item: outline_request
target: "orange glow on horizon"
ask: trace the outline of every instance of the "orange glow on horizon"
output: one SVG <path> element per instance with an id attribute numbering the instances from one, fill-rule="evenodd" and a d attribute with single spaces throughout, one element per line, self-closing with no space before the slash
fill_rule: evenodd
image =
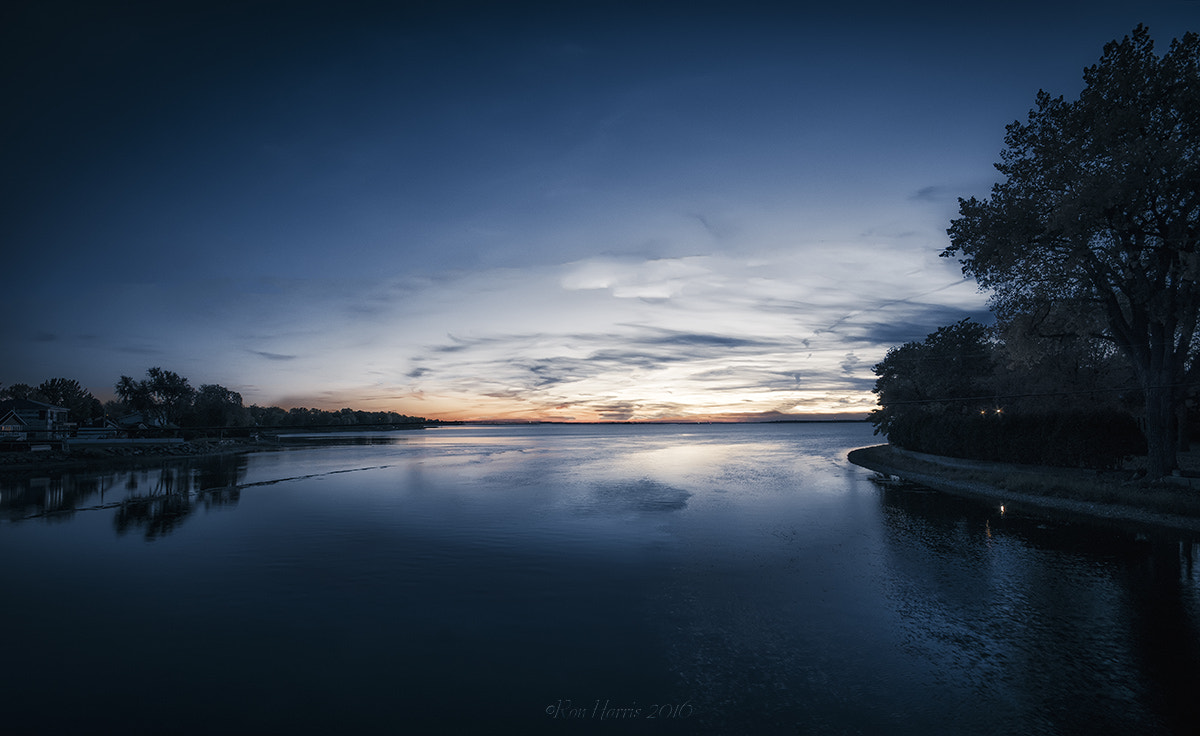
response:
<path id="1" fill-rule="evenodd" d="M 544 422 L 565 423 L 738 423 L 772 421 L 863 421 L 874 407 L 874 397 L 849 395 L 788 411 L 768 409 L 757 411 L 733 411 L 702 407 L 665 412 L 653 410 L 653 402 L 638 402 L 621 412 L 598 410 L 585 404 L 563 405 L 549 409 L 532 408 L 524 402 L 484 397 L 477 401 L 457 401 L 424 397 L 419 399 L 407 398 L 388 399 L 364 397 L 356 398 L 348 393 L 337 397 L 292 397 L 274 404 L 285 408 L 304 407 L 335 411 L 348 407 L 356 410 L 373 411 L 387 411 L 434 420 L 461 422 L 536 423 Z"/>

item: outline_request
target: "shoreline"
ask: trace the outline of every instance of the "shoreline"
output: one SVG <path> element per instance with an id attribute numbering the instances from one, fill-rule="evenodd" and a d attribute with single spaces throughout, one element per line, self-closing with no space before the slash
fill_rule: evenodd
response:
<path id="1" fill-rule="evenodd" d="M 163 445 L 124 445 L 80 448 L 73 451 L 54 450 L 34 453 L 28 451 L 0 453 L 0 475 L 13 475 L 37 472 L 55 472 L 91 468 L 99 468 L 221 455 L 247 453 L 280 449 L 280 443 L 263 440 L 245 439 L 203 439 Z"/>
<path id="2" fill-rule="evenodd" d="M 1089 520 L 1200 533 L 1200 517 L 1121 502 L 1114 497 L 1122 495 L 1126 501 L 1140 493 L 1152 493 L 1144 486 L 1121 480 L 1120 475 L 1093 471 L 974 462 L 967 467 L 957 459 L 922 454 L 918 457 L 885 444 L 858 448 L 848 452 L 847 460 L 857 466 L 942 492 L 1005 505 L 1006 511 L 1056 517 L 1085 517 Z M 1096 495 L 1112 497 L 1101 500 L 1087 500 L 1054 494 L 1068 484 L 1080 487 L 1094 486 Z M 1164 503 L 1162 494 L 1173 494 L 1181 498 L 1190 492 L 1186 489 L 1156 489 L 1152 499 L 1160 505 Z M 1029 487 L 1040 487 L 1041 492 L 1032 492 Z"/>
<path id="3" fill-rule="evenodd" d="M 375 426 L 357 427 L 353 425 L 305 427 L 267 428 L 256 436 L 220 437 L 204 436 L 186 440 L 140 443 L 135 441 L 81 442 L 64 449 L 32 451 L 28 450 L 0 452 L 0 475 L 61 471 L 95 467 L 104 467 L 179 459 L 291 449 L 304 445 L 315 445 L 345 442 L 347 434 L 356 436 L 373 433 L 384 435 L 399 431 L 423 430 L 435 426 L 428 423 L 380 427 Z"/>

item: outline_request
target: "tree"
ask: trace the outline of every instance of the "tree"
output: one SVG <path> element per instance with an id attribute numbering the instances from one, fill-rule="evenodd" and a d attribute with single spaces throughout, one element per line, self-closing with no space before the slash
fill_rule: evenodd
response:
<path id="1" fill-rule="evenodd" d="M 1078 303 L 1059 301 L 1045 304 L 1035 312 L 1018 314 L 996 324 L 993 330 L 998 342 L 995 389 L 999 395 L 1008 397 L 1006 404 L 1017 409 L 1042 412 L 1049 411 L 1108 410 L 1135 413 L 1141 397 L 1132 371 L 1113 343 L 1106 338 L 1103 314 Z"/>
<path id="2" fill-rule="evenodd" d="M 1085 88 L 1073 103 L 1040 91 L 1026 123 L 1015 122 L 1006 127 L 1006 147 L 996 168 L 1007 178 L 993 187 L 989 200 L 959 199 L 960 215 L 949 227 L 951 245 L 941 255 L 960 258 L 964 272 L 993 292 L 992 307 L 1002 319 L 1056 301 L 1088 304 L 1104 317 L 1105 334 L 1130 362 L 1143 395 L 1149 475 L 1160 478 L 1177 466 L 1172 424 L 1192 364 L 1200 303 L 1200 38 L 1194 32 L 1172 42 L 1165 56 L 1156 56 L 1148 29 L 1139 25 L 1130 37 L 1107 44 L 1100 62 L 1084 71 Z"/>
<path id="3" fill-rule="evenodd" d="M 147 381 L 138 381 L 128 376 L 122 375 L 114 387 L 115 392 L 125 407 L 134 412 L 140 412 L 148 417 L 157 411 Z"/>
<path id="4" fill-rule="evenodd" d="M 18 383 L 9 386 L 0 391 L 0 400 L 19 399 L 42 401 L 46 400 L 38 392 L 36 388 L 24 383 Z"/>
<path id="5" fill-rule="evenodd" d="M 180 424 L 191 411 L 195 396 L 195 391 L 189 384 L 188 379 L 170 371 L 166 371 L 156 367 L 148 369 L 149 383 L 151 393 L 161 408 L 164 417 L 169 423 Z"/>
<path id="6" fill-rule="evenodd" d="M 872 368 L 878 377 L 874 390 L 881 408 L 872 412 L 868 419 L 876 426 L 876 433 L 884 434 L 897 445 L 912 447 L 918 443 L 912 433 L 930 418 L 940 414 L 974 413 L 995 404 L 989 397 L 994 370 L 993 347 L 986 327 L 967 318 L 949 326 L 939 328 L 922 342 L 911 342 L 889 350 L 883 361 Z"/>
<path id="7" fill-rule="evenodd" d="M 115 391 L 122 401 L 135 411 L 141 412 L 150 419 L 178 425 L 191 412 L 195 394 L 187 379 L 173 372 L 154 367 L 147 370 L 148 379 L 138 381 L 123 375 L 115 386 Z"/>
<path id="8" fill-rule="evenodd" d="M 68 409 L 70 417 L 77 422 L 82 423 L 103 415 L 103 406 L 91 393 L 82 387 L 77 380 L 62 378 L 53 378 L 45 381 L 37 387 L 37 393 L 45 397 L 46 402 Z"/>
<path id="9" fill-rule="evenodd" d="M 248 409 L 252 425 L 266 427 L 276 427 L 283 426 L 287 415 L 287 411 L 279 407 L 263 407 L 256 405 L 251 405 Z"/>
<path id="10" fill-rule="evenodd" d="M 201 386 L 195 395 L 192 417 L 196 425 L 206 427 L 218 427 L 243 426 L 249 423 L 249 417 L 240 394 L 217 384 L 206 384 Z"/>
<path id="11" fill-rule="evenodd" d="M 1029 361 L 1031 342 L 1046 340 L 1015 331 L 1013 324 L 992 330 L 967 319 L 929 334 L 923 342 L 912 342 L 890 350 L 884 360 L 874 367 L 880 408 L 869 415 L 878 433 L 886 434 L 890 443 L 911 450 L 958 457 L 1004 462 L 1098 468 L 1119 466 L 1126 457 L 1144 452 L 1145 443 L 1133 418 L 1119 404 L 1119 395 L 1104 388 L 1110 377 L 1104 359 L 1069 343 L 1051 354 L 1055 367 L 1049 370 L 1040 360 Z M 997 334 L 1013 339 L 1014 347 L 994 339 Z"/>
<path id="12" fill-rule="evenodd" d="M 125 401 L 118 399 L 111 399 L 103 402 L 102 406 L 103 414 L 108 417 L 119 417 L 128 414 L 133 409 Z"/>

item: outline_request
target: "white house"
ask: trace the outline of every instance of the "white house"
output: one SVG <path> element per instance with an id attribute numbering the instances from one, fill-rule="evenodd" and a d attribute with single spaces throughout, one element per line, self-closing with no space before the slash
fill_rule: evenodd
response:
<path id="1" fill-rule="evenodd" d="M 11 399 L 0 402 L 0 432 L 14 432 L 13 436 L 6 433 L 3 437 L 17 439 L 53 439 L 66 436 L 73 426 L 68 422 L 68 412 L 66 408 L 28 399 Z M 16 434 L 23 435 L 17 438 Z"/>
<path id="2" fill-rule="evenodd" d="M 0 418 L 0 442 L 13 441 L 22 441 L 26 439 L 28 426 L 14 411 L 10 410 Z"/>

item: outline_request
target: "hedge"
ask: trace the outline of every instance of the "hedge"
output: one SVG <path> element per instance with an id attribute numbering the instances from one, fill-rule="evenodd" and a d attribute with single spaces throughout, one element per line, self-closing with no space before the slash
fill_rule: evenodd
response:
<path id="1" fill-rule="evenodd" d="M 1113 410 L 1077 411 L 1049 413 L 1022 413 L 933 411 L 925 409 L 894 418 L 888 433 L 888 441 L 904 449 L 961 458 L 1015 463 L 1092 468 L 1117 468 L 1130 456 L 1146 454 L 1145 439 L 1135 419 L 1129 414 Z"/>

